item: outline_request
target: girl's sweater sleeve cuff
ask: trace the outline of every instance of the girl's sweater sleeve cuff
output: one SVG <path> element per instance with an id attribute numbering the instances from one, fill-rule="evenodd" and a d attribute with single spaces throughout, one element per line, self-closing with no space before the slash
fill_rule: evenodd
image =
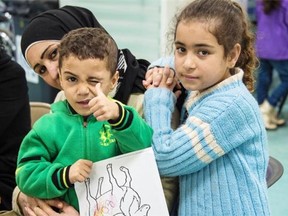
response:
<path id="1" fill-rule="evenodd" d="M 163 67 L 167 65 L 171 68 L 173 69 L 175 68 L 174 65 L 174 57 L 172 56 L 166 56 L 168 57 L 164 57 L 160 58 L 157 60 L 153 62 L 149 65 L 148 69 L 150 69 L 154 67 Z"/>
<path id="2" fill-rule="evenodd" d="M 153 89 L 149 89 L 145 92 L 144 101 L 144 113 L 145 119 L 154 129 L 161 125 L 171 125 L 171 117 L 174 110 L 175 105 L 176 101 L 176 97 L 173 92 L 165 88 L 151 88 Z"/>
<path id="3" fill-rule="evenodd" d="M 163 88 L 159 87 L 157 88 L 153 88 L 149 89 L 145 92 L 144 99 L 144 105 L 154 106 L 161 105 L 166 106 L 170 109 L 169 110 L 173 112 L 175 105 L 176 101 L 176 97 L 172 91 L 166 88 Z"/>

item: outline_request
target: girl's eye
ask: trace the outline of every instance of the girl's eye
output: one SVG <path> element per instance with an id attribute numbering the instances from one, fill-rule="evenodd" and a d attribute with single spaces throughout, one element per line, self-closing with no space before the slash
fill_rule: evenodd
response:
<path id="1" fill-rule="evenodd" d="M 200 56 L 205 56 L 209 55 L 209 52 L 205 50 L 202 50 L 198 52 Z"/>
<path id="2" fill-rule="evenodd" d="M 179 53 L 183 53 L 187 50 L 185 48 L 181 47 L 176 47 L 176 51 Z"/>

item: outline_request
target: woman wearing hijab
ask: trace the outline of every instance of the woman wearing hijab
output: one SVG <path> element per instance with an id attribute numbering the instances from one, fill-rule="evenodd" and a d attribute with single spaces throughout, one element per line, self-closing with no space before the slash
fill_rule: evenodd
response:
<path id="1" fill-rule="evenodd" d="M 30 66 L 46 83 L 55 88 L 61 90 L 58 74 L 58 54 L 57 49 L 60 39 L 71 30 L 83 27 L 96 27 L 104 29 L 99 23 L 92 13 L 92 12 L 84 8 L 73 6 L 65 6 L 61 8 L 49 10 L 38 15 L 29 22 L 23 33 L 21 41 L 21 50 L 27 62 Z M 119 72 L 119 80 L 117 85 L 111 96 L 115 99 L 120 101 L 125 104 L 132 106 L 142 115 L 143 113 L 142 109 L 143 95 L 145 89 L 141 81 L 145 79 L 146 69 L 150 63 L 148 61 L 141 59 L 136 59 L 128 49 L 120 49 L 118 55 L 118 64 L 117 69 Z M 34 209 L 42 201 L 28 197 L 16 188 L 13 195 L 13 209 L 20 214 L 28 215 L 25 209 L 25 205 Z M 56 100 L 62 99 L 61 93 L 57 96 Z M 62 208 L 57 205 L 61 210 L 66 211 Z M 70 208 L 68 205 L 68 211 Z"/>
<path id="2" fill-rule="evenodd" d="M 40 14 L 32 19 L 28 24 L 22 35 L 21 44 L 21 50 L 27 62 L 31 67 L 46 83 L 55 88 L 60 89 L 59 79 L 57 71 L 58 67 L 58 58 L 57 47 L 61 38 L 71 30 L 83 27 L 95 27 L 104 29 L 97 20 L 91 11 L 87 9 L 75 6 L 65 6 L 61 8 L 49 10 Z M 150 63 L 148 61 L 141 59 L 136 59 L 132 53 L 127 49 L 120 49 L 119 52 L 118 62 L 119 80 L 114 92 L 111 96 L 115 99 L 120 101 L 125 104 L 135 107 L 138 112 L 142 115 L 142 97 L 145 90 L 142 84 L 142 80 L 145 79 L 145 75 L 147 67 Z"/>

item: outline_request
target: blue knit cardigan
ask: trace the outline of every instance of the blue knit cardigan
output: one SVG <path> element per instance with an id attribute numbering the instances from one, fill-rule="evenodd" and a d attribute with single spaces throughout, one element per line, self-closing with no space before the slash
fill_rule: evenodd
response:
<path id="1" fill-rule="evenodd" d="M 164 176 L 179 176 L 180 194 L 178 216 L 193 216 L 197 215 L 210 216 L 237 215 L 241 216 L 246 215 L 270 215 L 267 195 L 266 174 L 268 162 L 267 137 L 257 103 L 242 81 L 243 71 L 239 69 L 236 74 L 203 92 L 194 91 L 189 93 L 183 110 L 188 114 L 175 132 L 170 126 L 171 118 L 176 99 L 174 94 L 166 88 L 153 88 L 146 91 L 144 101 L 144 112 L 146 120 L 154 130 L 152 146 L 154 150 L 160 174 Z"/>

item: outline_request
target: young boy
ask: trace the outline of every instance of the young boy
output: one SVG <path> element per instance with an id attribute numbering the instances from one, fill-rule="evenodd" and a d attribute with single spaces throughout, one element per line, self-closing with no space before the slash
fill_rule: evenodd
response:
<path id="1" fill-rule="evenodd" d="M 77 198 L 73 185 L 76 182 L 83 182 L 89 175 L 94 162 L 122 154 L 149 147 L 152 139 L 152 130 L 133 108 L 124 105 L 107 97 L 108 93 L 113 90 L 118 80 L 118 72 L 116 71 L 118 50 L 115 42 L 105 31 L 95 28 L 82 28 L 70 32 L 61 40 L 59 51 L 59 69 L 60 83 L 67 100 L 55 103 L 51 107 L 52 113 L 44 116 L 35 123 L 33 128 L 24 139 L 19 152 L 16 176 L 17 183 L 21 191 L 31 196 L 47 199 L 58 197 L 64 200 L 79 210 Z"/>

